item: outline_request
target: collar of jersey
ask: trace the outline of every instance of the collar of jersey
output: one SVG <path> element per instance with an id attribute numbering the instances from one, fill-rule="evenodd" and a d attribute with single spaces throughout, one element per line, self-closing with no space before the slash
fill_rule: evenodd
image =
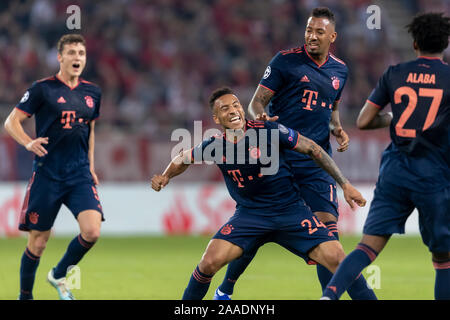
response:
<path id="1" fill-rule="evenodd" d="M 417 59 L 435 60 L 439 60 L 440 62 L 445 63 L 441 58 L 437 57 L 422 56 L 418 56 Z"/>
<path id="2" fill-rule="evenodd" d="M 78 78 L 78 81 L 76 85 L 72 87 L 58 76 L 58 74 L 56 74 L 55 77 L 57 79 L 62 83 L 67 86 L 70 90 L 74 90 L 75 88 L 79 86 L 80 82 L 81 84 L 80 78 Z"/>
<path id="3" fill-rule="evenodd" d="M 326 64 L 329 59 L 330 55 L 328 51 L 327 58 L 322 64 L 318 64 L 310 55 L 306 49 L 306 44 L 304 44 L 303 47 L 304 51 L 310 60 L 315 63 L 315 65 L 319 68 Z"/>

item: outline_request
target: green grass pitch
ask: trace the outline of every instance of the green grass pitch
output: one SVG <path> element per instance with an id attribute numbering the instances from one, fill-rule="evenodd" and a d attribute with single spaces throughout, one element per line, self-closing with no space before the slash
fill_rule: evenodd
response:
<path id="1" fill-rule="evenodd" d="M 81 289 L 72 291 L 77 299 L 101 300 L 105 299 L 160 300 L 176 300 L 180 299 L 194 268 L 199 261 L 210 237 L 176 236 L 174 237 L 103 237 L 84 258 L 79 265 L 81 272 Z M 296 300 L 319 299 L 321 291 L 317 278 L 315 267 L 306 265 L 303 260 L 277 245 L 272 243 L 261 248 L 256 257 L 236 284 L 233 298 L 241 300 Z M 431 261 L 431 256 L 419 237 L 394 236 L 374 263 L 380 268 L 380 288 L 375 290 L 379 299 L 408 299 L 421 300 L 433 299 L 434 281 L 435 274 Z M 17 299 L 19 288 L 19 275 L 20 259 L 26 245 L 26 238 L 0 239 L 0 300 Z M 35 299 L 57 299 L 56 291 L 46 282 L 46 274 L 61 258 L 71 238 L 51 238 L 38 268 L 34 290 Z M 215 289 L 222 281 L 226 268 L 224 267 L 213 279 L 205 299 L 211 299 Z M 342 236 L 342 242 L 346 253 L 350 252 L 359 241 L 359 237 Z M 366 271 L 362 272 L 367 279 L 370 275 Z M 342 299 L 350 299 L 346 293 Z"/>

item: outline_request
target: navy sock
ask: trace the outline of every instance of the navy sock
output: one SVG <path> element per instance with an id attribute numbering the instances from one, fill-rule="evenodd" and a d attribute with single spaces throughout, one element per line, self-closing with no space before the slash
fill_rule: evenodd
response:
<path id="1" fill-rule="evenodd" d="M 89 242 L 83 239 L 80 234 L 71 241 L 67 249 L 65 254 L 58 264 L 54 269 L 54 278 L 58 279 L 66 276 L 67 270 L 71 265 L 76 265 L 95 243 L 96 242 Z"/>
<path id="2" fill-rule="evenodd" d="M 37 256 L 30 252 L 28 248 L 26 248 L 22 256 L 20 270 L 20 293 L 19 300 L 26 300 L 33 299 L 32 291 L 35 279 L 35 276 L 38 265 L 39 265 L 40 257 Z"/>
<path id="3" fill-rule="evenodd" d="M 228 264 L 227 270 L 223 281 L 219 288 L 220 291 L 229 295 L 233 294 L 234 287 L 236 282 L 239 277 L 244 271 L 253 259 L 256 254 L 257 250 L 250 253 L 244 254 L 239 258 L 232 261 Z"/>
<path id="4" fill-rule="evenodd" d="M 352 300 L 377 300 L 376 296 L 372 289 L 368 287 L 365 279 L 362 275 L 356 279 L 347 290 L 348 293 Z M 329 270 L 318 263 L 317 267 L 317 271 L 318 277 L 322 287 L 322 292 L 326 287 L 330 281 L 333 275 Z M 324 223 L 327 227 L 333 234 L 339 241 L 339 236 L 337 227 L 337 223 L 333 221 L 329 221 Z"/>
<path id="5" fill-rule="evenodd" d="M 184 292 L 182 300 L 202 300 L 206 294 L 209 288 L 211 280 L 214 275 L 208 275 L 201 272 L 197 266 L 192 274 L 189 282 L 187 287 Z"/>
<path id="6" fill-rule="evenodd" d="M 436 271 L 435 286 L 435 300 L 450 300 L 450 260 L 448 260 L 443 262 L 439 262 L 433 261 L 433 264 Z"/>
<path id="7" fill-rule="evenodd" d="M 353 251 L 342 261 L 327 287 L 323 292 L 323 296 L 333 299 L 338 299 L 354 282 L 357 277 L 361 278 L 360 274 L 364 268 L 371 264 L 371 263 L 376 257 L 378 253 L 373 249 L 365 244 L 359 243 L 354 251 Z"/>

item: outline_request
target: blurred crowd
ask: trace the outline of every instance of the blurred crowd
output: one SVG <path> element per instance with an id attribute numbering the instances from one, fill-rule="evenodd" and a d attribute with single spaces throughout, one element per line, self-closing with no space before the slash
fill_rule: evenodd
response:
<path id="1" fill-rule="evenodd" d="M 248 104 L 268 62 L 277 51 L 303 45 L 305 25 L 311 9 L 317 6 L 328 6 L 336 14 L 338 38 L 332 50 L 335 55 L 346 62 L 351 73 L 342 99 L 341 116 L 345 125 L 352 126 L 363 103 L 385 68 L 403 59 L 402 52 L 394 50 L 389 45 L 392 22 L 382 14 L 382 29 L 370 30 L 366 27 L 367 7 L 373 2 L 369 0 L 303 0 L 153 0 L 147 1 L 133 0 L 64 0 L 60 1 L 42 0 L 9 1 L 1 0 L 0 4 L 0 104 L 3 116 L 14 106 L 33 81 L 56 73 L 58 69 L 55 44 L 61 35 L 70 32 L 66 27 L 67 7 L 74 4 L 81 8 L 81 31 L 87 41 L 88 61 L 83 77 L 100 85 L 103 93 L 99 130 L 111 128 L 144 135 L 153 140 L 166 140 L 173 128 L 192 128 L 194 120 L 204 120 L 207 126 L 213 126 L 207 103 L 208 94 L 218 86 L 226 85 L 235 89 L 244 105 Z M 418 0 L 414 1 L 401 1 L 407 15 L 412 16 L 414 11 L 437 9 L 448 12 L 449 8 L 445 1 Z"/>

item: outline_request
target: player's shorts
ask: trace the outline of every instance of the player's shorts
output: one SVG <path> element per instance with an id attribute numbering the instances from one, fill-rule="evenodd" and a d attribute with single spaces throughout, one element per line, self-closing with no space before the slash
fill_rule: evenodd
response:
<path id="1" fill-rule="evenodd" d="M 240 247 L 244 250 L 244 254 L 252 250 L 261 243 L 267 242 L 266 240 L 277 243 L 293 253 L 301 257 L 308 263 L 312 262 L 308 256 L 310 251 L 323 242 L 337 240 L 329 230 L 322 224 L 306 205 L 299 201 L 299 202 L 280 212 L 276 215 L 267 215 L 263 216 L 259 214 L 255 210 L 238 208 L 235 213 L 219 230 L 212 239 L 222 239 L 230 242 Z"/>
<path id="2" fill-rule="evenodd" d="M 28 184 L 19 222 L 19 230 L 24 231 L 35 230 L 42 231 L 46 231 L 51 229 L 62 204 L 66 205 L 76 219 L 80 212 L 87 210 L 95 210 L 101 213 L 102 217 L 102 221 L 104 221 L 103 213 L 98 194 L 92 179 L 82 179 L 66 181 L 60 181 L 52 180 L 44 174 L 39 172 L 33 172 L 33 175 Z"/>
<path id="3" fill-rule="evenodd" d="M 445 188 L 437 192 L 430 193 L 422 192 L 418 192 L 383 181 L 381 175 L 374 192 L 374 197 L 370 207 L 369 213 L 364 226 L 363 233 L 369 235 L 390 235 L 394 233 L 405 233 L 405 224 L 407 219 L 415 208 L 418 208 L 419 218 L 419 227 L 423 242 L 428 247 L 431 252 L 450 252 L 450 187 Z"/>
<path id="4" fill-rule="evenodd" d="M 320 168 L 305 168 L 293 167 L 294 180 L 298 187 L 300 196 L 304 199 L 307 205 L 311 208 L 312 212 L 325 212 L 330 213 L 337 218 L 339 217 L 338 208 L 338 204 L 336 184 L 335 180 L 326 172 Z"/>

